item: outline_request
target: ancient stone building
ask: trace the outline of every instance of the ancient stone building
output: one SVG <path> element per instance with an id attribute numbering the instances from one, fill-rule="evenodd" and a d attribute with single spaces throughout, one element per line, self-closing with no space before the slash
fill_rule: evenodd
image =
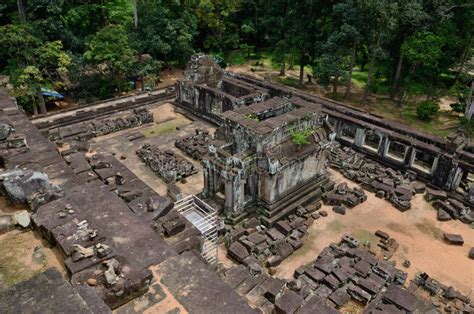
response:
<path id="1" fill-rule="evenodd" d="M 235 219 L 254 211 L 261 213 L 266 224 L 270 225 L 302 204 L 320 197 L 324 186 L 330 184 L 326 174 L 326 155 L 331 143 L 332 130 L 327 120 L 327 116 L 321 113 L 321 107 L 296 98 L 287 99 L 275 97 L 269 100 L 223 113 L 224 122 L 216 133 L 216 139 L 209 144 L 209 155 L 203 158 L 204 170 L 204 196 L 215 200 L 222 205 L 228 217 Z M 297 142 L 296 137 L 307 137 L 303 144 Z"/>
<path id="2" fill-rule="evenodd" d="M 221 117 L 223 112 L 262 101 L 268 98 L 268 91 L 260 87 L 233 79 L 229 76 L 224 76 L 224 71 L 216 64 L 211 56 L 200 54 L 193 56 L 184 73 L 184 79 L 177 82 L 176 89 L 176 98 L 177 102 L 198 115 L 214 122 L 222 122 Z"/>

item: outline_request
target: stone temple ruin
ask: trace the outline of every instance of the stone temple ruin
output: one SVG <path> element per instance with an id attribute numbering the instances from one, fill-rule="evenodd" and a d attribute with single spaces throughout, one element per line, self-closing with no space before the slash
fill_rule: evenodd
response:
<path id="1" fill-rule="evenodd" d="M 0 313 L 65 311 L 83 313 L 138 313 L 145 311 L 167 313 L 338 313 L 352 307 L 358 313 L 411 313 L 474 312 L 473 299 L 424 272 L 413 273 L 409 259 L 397 264 L 394 258 L 402 253 L 402 241 L 381 230 L 376 231 L 371 242 L 347 232 L 318 252 L 305 251 L 314 241 L 315 227 L 329 219 L 335 222 L 356 212 L 374 196 L 385 200 L 405 215 L 414 209 L 412 203 L 421 193 L 436 211 L 438 221 L 474 225 L 474 145 L 462 136 L 454 135 L 441 139 L 330 100 L 255 78 L 223 71 L 210 56 L 198 54 L 192 57 L 181 80 L 175 86 L 71 109 L 31 119 L 4 93 L 0 91 L 0 179 L 3 197 L 10 204 L 24 204 L 29 208 L 20 212 L 0 212 L 0 234 L 15 228 L 35 232 L 58 250 L 65 275 L 53 267 L 22 282 L 5 287 L 0 276 Z M 463 248 L 472 240 L 447 232 L 437 235 L 450 248 Z M 298 254 L 314 254 L 291 269 L 290 274 L 282 277 L 277 270 Z M 165 104 L 172 106 L 176 118 L 157 121 Z M 333 181 L 331 171 L 338 171 L 347 182 Z M 467 258 L 474 259 L 474 249 L 470 249 Z M 175 124 L 176 119 L 190 124 Z"/>
<path id="2" fill-rule="evenodd" d="M 227 111 L 222 116 L 225 122 L 217 131 L 215 140 L 209 143 L 209 154 L 203 159 L 204 169 L 204 187 L 203 196 L 222 200 L 225 213 L 235 219 L 244 213 L 245 208 L 249 214 L 251 206 L 263 214 L 262 222 L 269 227 L 295 209 L 300 204 L 320 198 L 324 189 L 330 189 L 331 184 L 325 171 L 326 156 L 331 144 L 331 128 L 327 121 L 327 116 L 323 115 L 319 106 L 310 104 L 298 98 L 285 99 L 276 97 L 263 102 Z M 292 138 L 292 134 L 312 130 L 308 138 L 308 144 L 299 148 Z"/>

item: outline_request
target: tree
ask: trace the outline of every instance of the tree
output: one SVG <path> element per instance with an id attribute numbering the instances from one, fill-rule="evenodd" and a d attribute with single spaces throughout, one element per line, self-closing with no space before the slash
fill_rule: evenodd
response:
<path id="1" fill-rule="evenodd" d="M 359 1 L 349 0 L 334 5 L 333 10 L 334 14 L 335 30 L 343 40 L 340 44 L 348 50 L 350 51 L 350 60 L 348 69 L 346 89 L 344 98 L 347 98 L 351 92 L 351 88 L 353 69 L 354 68 L 358 45 L 362 39 L 364 33 L 368 32 L 366 19 L 368 18 Z"/>
<path id="2" fill-rule="evenodd" d="M 241 6 L 241 0 L 200 0 L 196 9 L 196 15 L 203 24 L 203 25 L 209 32 L 204 41 L 204 47 L 212 50 L 223 51 L 230 48 L 237 48 L 239 40 L 238 33 L 238 26 L 231 22 L 231 16 L 240 10 Z"/>
<path id="3" fill-rule="evenodd" d="M 93 36 L 89 37 L 86 43 L 86 50 L 84 54 L 84 59 L 90 64 L 95 66 L 95 70 L 116 80 L 118 90 L 122 90 L 123 81 L 128 73 L 132 72 L 132 67 L 137 59 L 137 52 L 131 47 L 124 27 L 119 25 L 108 25 Z"/>
<path id="4" fill-rule="evenodd" d="M 61 41 L 42 42 L 40 39 L 32 35 L 33 31 L 30 25 L 26 24 L 17 25 L 11 24 L 0 28 L 0 46 L 4 47 L 0 53 L 7 59 L 6 73 L 10 76 L 17 93 L 30 96 L 35 95 L 39 99 L 40 110 L 42 114 L 46 114 L 46 108 L 41 90 L 41 87 L 64 88 L 63 79 L 67 74 L 69 65 L 71 60 L 69 54 L 64 51 Z M 33 104 L 33 111 L 36 112 L 36 106 Z"/>
<path id="5" fill-rule="evenodd" d="M 438 36 L 428 31 L 419 31 L 407 39 L 403 44 L 401 48 L 401 54 L 410 66 L 410 69 L 406 77 L 405 87 L 402 92 L 402 95 L 407 86 L 417 71 L 418 80 L 422 80 L 426 82 L 433 82 L 438 73 L 437 67 L 442 51 L 441 49 L 443 44 L 442 39 Z"/>
<path id="6" fill-rule="evenodd" d="M 176 62 L 181 65 L 186 62 L 194 51 L 193 44 L 194 39 L 197 33 L 197 20 L 193 13 L 193 8 L 185 5 L 180 5 L 173 1 L 149 0 L 145 0 L 137 2 L 137 14 L 140 19 L 138 27 L 130 30 L 131 44 L 140 54 L 149 54 L 156 60 L 160 60 L 166 63 Z"/>
<path id="7" fill-rule="evenodd" d="M 325 86 L 332 84 L 333 88 L 333 97 L 336 98 L 338 86 L 341 80 L 347 79 L 350 64 L 349 66 L 347 55 L 348 50 L 346 44 L 349 39 L 350 42 L 351 35 L 347 36 L 347 32 L 342 31 L 340 32 L 334 32 L 322 47 L 323 54 L 318 58 L 316 60 L 312 67 L 314 76 L 317 78 L 319 83 Z"/>
<path id="8" fill-rule="evenodd" d="M 395 14 L 398 3 L 387 0 L 368 0 L 363 2 L 363 9 L 367 15 L 372 17 L 366 21 L 368 24 L 368 32 L 366 38 L 370 56 L 369 67 L 367 77 L 366 85 L 362 102 L 365 103 L 371 91 L 376 60 L 380 58 L 383 54 L 383 43 L 388 41 L 395 26 Z"/>

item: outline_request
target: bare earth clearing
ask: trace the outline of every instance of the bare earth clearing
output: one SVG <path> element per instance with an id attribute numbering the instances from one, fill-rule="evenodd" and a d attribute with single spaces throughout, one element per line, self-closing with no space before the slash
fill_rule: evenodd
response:
<path id="1" fill-rule="evenodd" d="M 373 250 L 380 251 L 376 244 L 379 240 L 373 233 L 378 229 L 385 231 L 400 243 L 400 247 L 393 257 L 399 267 L 409 273 L 407 282 L 413 278 L 417 272 L 426 272 L 432 277 L 447 285 L 451 285 L 469 296 L 474 286 L 474 271 L 473 262 L 468 257 L 469 249 L 474 246 L 474 232 L 469 226 L 458 221 L 440 222 L 436 221 L 436 211 L 424 199 L 422 195 L 417 195 L 412 202 L 412 209 L 403 213 L 384 200 L 378 198 L 372 193 L 367 193 L 368 200 L 362 204 L 348 210 L 346 215 L 340 215 L 333 212 L 330 206 L 323 206 L 322 210 L 326 210 L 330 214 L 325 218 L 321 218 L 312 225 L 304 239 L 304 246 L 283 262 L 279 267 L 276 277 L 291 279 L 295 269 L 314 260 L 322 249 L 332 243 L 338 242 L 342 236 L 347 233 L 351 234 L 363 241 L 371 241 Z M 461 234 L 466 242 L 462 247 L 447 245 L 442 238 L 444 232 Z M 358 185 L 350 181 L 334 170 L 330 170 L 332 178 L 337 183 L 344 181 L 351 187 Z M 409 260 L 412 265 L 407 269 L 401 266 L 403 260 Z"/>

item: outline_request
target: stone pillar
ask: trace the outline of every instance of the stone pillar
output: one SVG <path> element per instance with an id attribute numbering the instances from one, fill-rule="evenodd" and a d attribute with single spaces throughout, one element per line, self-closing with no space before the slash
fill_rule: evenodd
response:
<path id="1" fill-rule="evenodd" d="M 225 209 L 228 211 L 233 211 L 234 207 L 233 205 L 234 201 L 234 194 L 233 181 L 231 177 L 230 179 L 226 180 L 225 183 Z"/>
<path id="2" fill-rule="evenodd" d="M 361 128 L 357 128 L 356 131 L 354 141 L 354 145 L 361 147 L 364 143 L 365 137 L 365 130 Z"/>
<path id="3" fill-rule="evenodd" d="M 471 83 L 471 88 L 470 95 L 467 102 L 465 114 L 466 119 L 470 121 L 472 117 L 474 114 L 474 79 Z"/>

